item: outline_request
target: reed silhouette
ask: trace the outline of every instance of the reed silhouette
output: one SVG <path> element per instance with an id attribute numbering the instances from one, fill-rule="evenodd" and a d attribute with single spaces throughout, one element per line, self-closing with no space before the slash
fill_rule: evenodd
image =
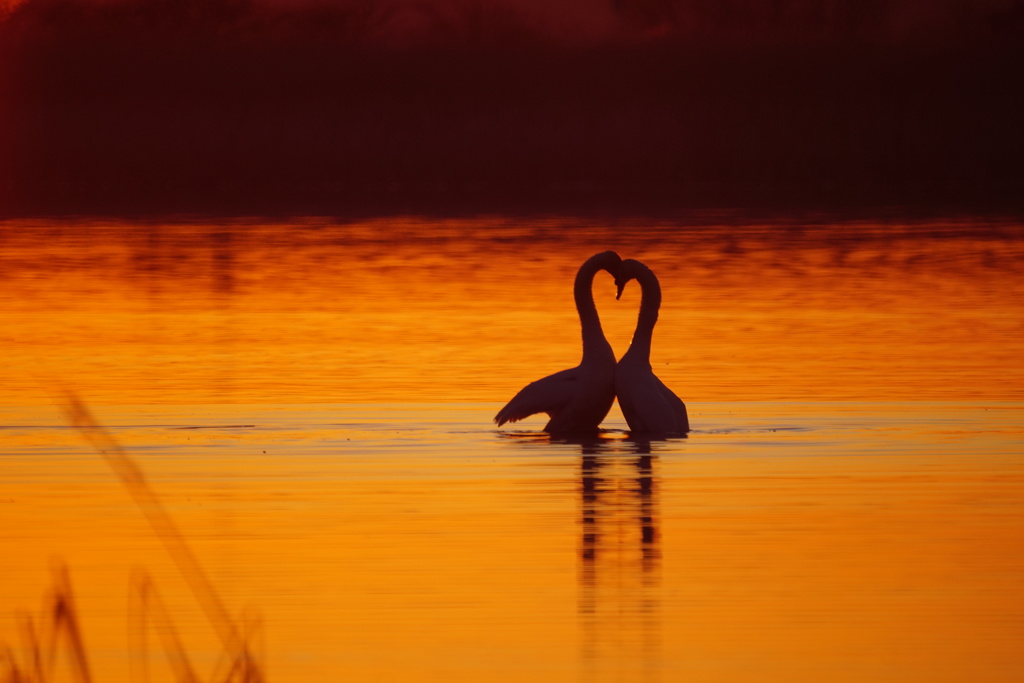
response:
<path id="1" fill-rule="evenodd" d="M 499 411 L 493 420 L 500 426 L 508 422 L 515 422 L 535 414 L 546 413 L 550 419 L 543 431 L 555 434 L 578 434 L 595 433 L 614 402 L 615 355 L 604 335 L 592 294 L 593 280 L 598 271 L 604 270 L 614 275 L 621 261 L 620 257 L 612 250 L 593 255 L 579 267 L 574 284 L 574 300 L 581 324 L 583 355 L 579 365 L 533 382 L 522 389 Z"/>
<path id="2" fill-rule="evenodd" d="M 68 420 L 103 457 L 134 500 L 174 562 L 221 641 L 222 657 L 210 680 L 227 683 L 262 683 L 265 679 L 262 667 L 251 646 L 254 629 L 233 618 L 181 533 L 139 467 L 110 433 L 97 422 L 85 404 L 72 392 L 65 392 L 59 401 Z M 10 647 L 0 649 L 0 665 L 6 655 L 8 675 L 4 680 L 13 683 L 44 683 L 50 679 L 60 637 L 67 642 L 75 679 L 82 683 L 88 683 L 92 680 L 78 615 L 75 610 L 67 570 L 61 566 L 56 573 L 54 593 L 48 609 L 44 612 L 41 630 L 36 629 L 26 620 L 26 663 L 18 663 Z M 190 683 L 203 680 L 192 665 L 178 635 L 171 616 L 161 600 L 151 579 L 143 572 L 137 576 L 131 593 L 133 600 L 130 631 L 133 642 L 131 649 L 133 673 L 146 671 L 145 630 L 151 626 L 157 633 L 167 659 L 178 680 Z"/>
<path id="3" fill-rule="evenodd" d="M 66 651 L 71 675 L 78 683 L 90 683 L 94 680 L 88 663 L 87 652 L 75 603 L 68 570 L 62 563 L 54 567 L 53 593 L 46 599 L 42 612 L 36 620 L 27 614 L 22 615 L 22 630 L 23 642 L 20 650 L 25 654 L 23 662 L 15 655 L 16 650 L 9 643 L 6 647 L 0 646 L 0 680 L 11 683 L 43 683 L 54 679 L 59 654 Z"/>
<path id="4" fill-rule="evenodd" d="M 151 629 L 158 639 L 168 665 L 179 681 L 198 682 L 204 679 L 197 673 L 179 636 L 174 620 L 159 594 L 156 584 L 147 572 L 139 571 L 133 578 L 130 594 L 129 618 L 130 656 L 132 680 L 149 680 L 149 645 L 147 634 Z M 254 665 L 252 644 L 261 633 L 258 622 L 241 622 L 239 626 L 246 652 L 242 653 L 222 649 L 220 658 L 207 680 L 228 683 L 262 683 L 265 679 L 262 668 Z"/>

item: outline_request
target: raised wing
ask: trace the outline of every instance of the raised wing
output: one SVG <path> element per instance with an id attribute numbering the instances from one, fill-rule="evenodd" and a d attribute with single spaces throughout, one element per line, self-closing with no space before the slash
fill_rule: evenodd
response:
<path id="1" fill-rule="evenodd" d="M 572 368 L 545 377 L 529 384 L 517 393 L 495 416 L 494 421 L 500 426 L 508 422 L 515 422 L 539 413 L 544 413 L 553 418 L 563 410 L 577 391 L 579 368 Z"/>

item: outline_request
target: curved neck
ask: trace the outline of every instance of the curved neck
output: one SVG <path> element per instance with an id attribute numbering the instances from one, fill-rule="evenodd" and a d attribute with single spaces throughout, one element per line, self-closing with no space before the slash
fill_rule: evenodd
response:
<path id="1" fill-rule="evenodd" d="M 574 297 L 582 328 L 583 352 L 584 358 L 593 353 L 605 351 L 610 354 L 611 348 L 604 335 L 593 297 L 592 290 L 594 275 L 604 267 L 597 264 L 594 258 L 584 263 L 580 268 L 576 276 L 574 284 Z"/>
<path id="2" fill-rule="evenodd" d="M 627 353 L 640 356 L 649 362 L 650 352 L 654 328 L 658 318 L 661 300 L 661 290 L 659 281 L 653 272 L 645 268 L 636 274 L 636 279 L 640 284 L 642 293 L 640 309 L 636 328 Z"/>

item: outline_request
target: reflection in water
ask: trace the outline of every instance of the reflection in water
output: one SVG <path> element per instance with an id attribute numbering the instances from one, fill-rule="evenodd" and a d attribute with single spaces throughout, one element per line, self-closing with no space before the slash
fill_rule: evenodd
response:
<path id="1" fill-rule="evenodd" d="M 688 681 L 829 681 L 835 683 L 887 680 L 986 681 L 1021 680 L 1020 631 L 1024 568 L 1021 404 L 788 404 L 783 419 L 776 404 L 700 404 L 701 427 L 690 439 L 635 445 L 615 430 L 594 444 L 562 443 L 536 433 L 499 435 L 485 425 L 498 404 L 433 405 L 96 407 L 96 413 L 139 462 L 221 595 L 246 642 L 251 642 L 270 681 Z M 96 681 L 123 682 L 132 652 L 147 657 L 156 680 L 170 680 L 163 656 L 164 613 L 173 617 L 183 648 L 202 671 L 213 670 L 222 647 L 189 586 L 101 458 L 84 448 L 80 437 L 41 410 L 0 409 L 3 475 L 0 489 L 0 566 L 0 642 L 22 643 L 16 609 L 50 589 L 49 558 L 58 553 L 74 571 L 76 604 Z M 266 655 L 245 616 L 254 602 L 265 619 Z M 144 619 L 148 646 L 126 641 L 126 625 Z M 130 579 L 141 564 L 153 582 Z M 127 585 L 136 604 L 125 606 Z"/>
<path id="2" fill-rule="evenodd" d="M 49 403 L 30 374 L 42 370 L 72 384 L 94 403 L 244 403 L 440 401 L 498 401 L 516 392 L 541 368 L 556 368 L 579 353 L 579 322 L 565 284 L 588 255 L 611 248 L 656 270 L 665 296 L 659 320 L 653 370 L 662 381 L 692 402 L 715 400 L 1015 399 L 1021 397 L 1021 310 L 1024 293 L 1024 246 L 1019 225 L 994 223 L 876 224 L 717 224 L 711 215 L 707 225 L 646 221 L 636 225 L 594 225 L 573 219 L 479 220 L 376 219 L 353 223 L 308 220 L 285 223 L 1 223 L 0 232 L 0 316 L 6 323 L 0 339 L 0 384 L 10 405 Z M 616 302 L 613 282 L 598 277 L 593 290 L 604 331 L 620 358 L 637 323 L 636 299 Z M 529 283 L 529 297 L 515 283 Z"/>
<path id="3" fill-rule="evenodd" d="M 217 230 L 210 235 L 213 251 L 212 260 L 213 280 L 212 289 L 226 299 L 231 296 L 235 288 L 235 277 L 234 232 L 227 230 Z"/>
<path id="4" fill-rule="evenodd" d="M 190 652 L 209 652 L 216 637 L 183 578 L 98 459 L 56 420 L 41 374 L 78 390 L 145 465 L 229 605 L 257 594 L 272 645 L 266 667 L 274 680 L 543 680 L 864 681 L 886 672 L 898 680 L 998 680 L 1021 675 L 1019 639 L 1022 597 L 1020 407 L 992 403 L 1024 398 L 1024 243 L 1019 225 L 618 225 L 593 226 L 579 221 L 439 221 L 388 218 L 352 224 L 3 225 L 0 235 L 0 443 L 4 472 L 1 493 L 0 576 L 0 641 L 17 642 L 13 607 L 47 588 L 46 559 L 57 553 L 72 567 L 86 642 L 99 680 L 119 681 L 125 658 L 124 584 L 144 557 Z M 689 399 L 697 438 L 644 446 L 613 433 L 590 445 L 519 435 L 512 450 L 487 427 L 499 400 L 579 351 L 579 322 L 564 286 L 583 258 L 605 248 L 641 259 L 656 270 L 665 291 L 654 370 Z M 602 277 L 594 292 L 608 340 L 621 354 L 636 323 L 636 302 L 615 302 L 613 284 Z M 140 587 L 141 614 L 155 615 L 154 595 Z M 614 407 L 606 426 L 625 427 Z M 942 398 L 956 406 L 915 404 Z"/>
<path id="5" fill-rule="evenodd" d="M 606 676 L 615 679 L 624 674 L 642 672 L 644 681 L 656 677 L 661 658 L 661 551 L 658 525 L 657 482 L 654 470 L 657 458 L 650 454 L 650 443 L 633 442 L 635 455 L 601 454 L 597 445 L 583 445 L 580 462 L 581 528 L 578 612 L 581 626 L 583 667 L 589 681 Z"/>
<path id="6" fill-rule="evenodd" d="M 555 437 L 537 432 L 498 432 L 500 438 L 531 446 L 571 446 L 580 448 L 577 482 L 580 499 L 576 614 L 579 630 L 582 680 L 659 680 L 664 663 L 662 648 L 662 560 L 663 556 L 659 498 L 658 456 L 652 452 L 656 446 L 648 439 L 617 438 L 613 429 L 601 437 L 580 439 Z M 680 439 L 658 440 L 670 450 Z"/>

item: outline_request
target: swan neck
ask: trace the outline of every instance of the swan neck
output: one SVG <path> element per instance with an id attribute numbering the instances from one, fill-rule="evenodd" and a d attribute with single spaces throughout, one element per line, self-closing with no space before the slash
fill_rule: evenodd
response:
<path id="1" fill-rule="evenodd" d="M 660 282 L 651 270 L 644 270 L 635 277 L 641 286 L 641 302 L 636 329 L 628 352 L 637 355 L 642 355 L 645 359 L 649 359 L 654 327 L 658 319 L 661 300 Z"/>
<path id="2" fill-rule="evenodd" d="M 605 349 L 610 353 L 610 346 L 605 338 L 593 296 L 592 290 L 594 277 L 601 267 L 589 261 L 582 265 L 577 274 L 574 285 L 574 297 L 581 324 L 583 344 L 583 356 Z"/>

